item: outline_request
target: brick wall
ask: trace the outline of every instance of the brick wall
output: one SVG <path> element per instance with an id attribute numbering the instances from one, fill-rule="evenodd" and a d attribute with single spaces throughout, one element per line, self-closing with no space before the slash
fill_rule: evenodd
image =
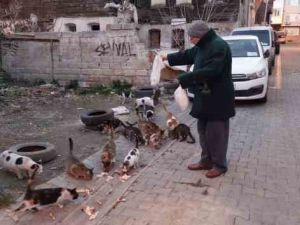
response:
<path id="1" fill-rule="evenodd" d="M 16 38 L 2 43 L 3 57 L 3 67 L 12 77 L 30 79 L 40 78 L 49 81 L 53 79 L 63 82 L 71 80 L 78 80 L 81 86 L 89 86 L 98 83 L 108 83 L 114 80 L 125 80 L 135 85 L 144 85 L 149 83 L 149 73 L 150 65 L 147 58 L 148 52 L 145 48 L 144 44 L 140 43 L 135 30 L 129 25 L 111 25 L 108 32 L 93 32 L 71 33 L 37 33 L 35 39 L 20 39 Z"/>

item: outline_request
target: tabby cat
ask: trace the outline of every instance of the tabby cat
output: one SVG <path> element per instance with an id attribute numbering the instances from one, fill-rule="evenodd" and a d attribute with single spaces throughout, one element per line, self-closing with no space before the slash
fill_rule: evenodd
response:
<path id="1" fill-rule="evenodd" d="M 115 161 L 116 153 L 116 145 L 114 141 L 114 133 L 115 133 L 112 126 L 111 125 L 109 129 L 110 137 L 103 147 L 101 156 L 101 160 L 103 167 L 103 171 L 105 172 L 109 172 L 113 164 L 116 160 Z"/>
<path id="2" fill-rule="evenodd" d="M 148 121 L 139 120 L 138 125 L 138 126 L 141 131 L 143 135 L 144 141 L 145 139 L 145 144 L 148 145 L 153 148 L 158 149 L 161 147 L 163 138 L 164 136 L 164 130 L 162 129 L 156 124 L 154 122 Z"/>
<path id="3" fill-rule="evenodd" d="M 93 177 L 93 169 L 88 168 L 88 167 L 73 155 L 73 142 L 72 138 L 69 138 L 69 143 L 70 153 L 66 161 L 66 173 L 72 177 L 76 179 L 85 180 L 91 180 Z"/>

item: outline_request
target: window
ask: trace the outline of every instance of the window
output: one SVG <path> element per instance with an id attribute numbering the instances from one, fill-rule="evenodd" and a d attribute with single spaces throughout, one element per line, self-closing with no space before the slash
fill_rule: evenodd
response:
<path id="1" fill-rule="evenodd" d="M 65 25 L 67 30 L 67 31 L 72 32 L 76 32 L 76 25 L 72 23 L 69 23 Z"/>
<path id="2" fill-rule="evenodd" d="M 91 31 L 100 31 L 100 24 L 98 23 L 90 23 L 89 26 Z"/>
<path id="3" fill-rule="evenodd" d="M 254 40 L 227 40 L 227 42 L 229 45 L 232 53 L 232 57 L 258 57 L 260 56 L 257 44 L 258 43 Z"/>
<path id="4" fill-rule="evenodd" d="M 184 30 L 182 29 L 174 29 L 172 32 L 172 48 L 175 48 L 184 49 L 185 42 L 184 39 Z"/>
<path id="5" fill-rule="evenodd" d="M 166 4 L 166 0 L 151 0 L 151 7 L 160 6 L 165 6 Z"/>
<path id="6" fill-rule="evenodd" d="M 287 0 L 287 5 L 291 5 L 295 6 L 300 5 L 300 0 Z"/>
<path id="7" fill-rule="evenodd" d="M 231 34 L 236 35 L 253 35 L 258 37 L 260 41 L 263 46 L 267 46 L 270 45 L 270 40 L 269 31 L 267 30 L 244 30 L 242 31 L 235 31 Z"/>
<path id="8" fill-rule="evenodd" d="M 160 48 L 160 44 L 161 32 L 159 29 L 153 29 L 149 30 L 149 32 L 150 46 L 148 47 L 153 48 Z"/>

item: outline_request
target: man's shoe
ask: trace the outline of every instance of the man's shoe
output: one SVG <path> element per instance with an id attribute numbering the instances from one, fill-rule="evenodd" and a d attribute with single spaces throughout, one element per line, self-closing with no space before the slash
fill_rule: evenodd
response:
<path id="1" fill-rule="evenodd" d="M 215 168 L 210 169 L 206 174 L 206 177 L 209 178 L 214 178 L 220 176 L 220 175 L 225 174 L 226 171 L 222 171 Z"/>
<path id="2" fill-rule="evenodd" d="M 212 165 L 201 163 L 196 163 L 192 164 L 189 164 L 188 167 L 189 170 L 208 170 L 212 169 Z"/>

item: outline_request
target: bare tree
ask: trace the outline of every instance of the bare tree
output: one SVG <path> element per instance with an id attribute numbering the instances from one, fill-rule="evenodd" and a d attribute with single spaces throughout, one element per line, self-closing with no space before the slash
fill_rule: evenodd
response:
<path id="1" fill-rule="evenodd" d="M 2 35 L 7 35 L 12 34 L 16 32 L 29 31 L 36 31 L 37 27 L 37 17 L 33 14 L 31 14 L 30 19 L 23 20 L 18 18 L 22 9 L 22 3 L 18 0 L 12 0 L 6 9 L 0 5 L 0 33 L 2 33 Z"/>

